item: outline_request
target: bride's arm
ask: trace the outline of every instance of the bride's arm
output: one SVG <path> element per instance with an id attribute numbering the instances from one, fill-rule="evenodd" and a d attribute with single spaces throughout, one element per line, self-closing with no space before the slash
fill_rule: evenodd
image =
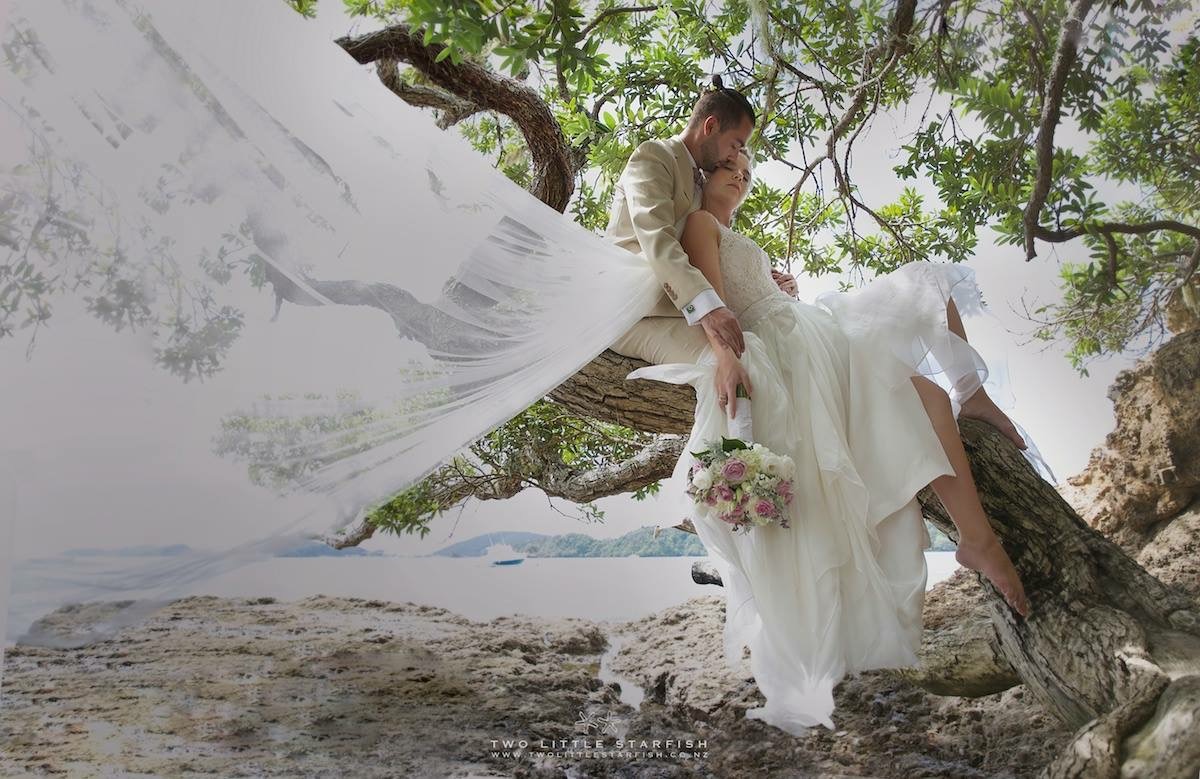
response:
<path id="1" fill-rule="evenodd" d="M 725 298 L 719 263 L 720 232 L 715 218 L 709 212 L 700 210 L 689 215 L 680 242 L 692 265 L 699 269 L 721 298 Z M 714 382 L 718 397 L 718 405 L 730 415 L 735 417 L 737 402 L 736 391 L 739 383 L 752 398 L 753 390 L 747 370 L 735 353 L 706 330 L 709 343 L 718 360 L 718 366 L 714 376 Z"/>
<path id="2" fill-rule="evenodd" d="M 719 252 L 720 234 L 716 218 L 708 211 L 698 210 L 689 215 L 680 242 L 690 263 L 701 271 L 721 299 L 725 299 L 719 264 Z"/>

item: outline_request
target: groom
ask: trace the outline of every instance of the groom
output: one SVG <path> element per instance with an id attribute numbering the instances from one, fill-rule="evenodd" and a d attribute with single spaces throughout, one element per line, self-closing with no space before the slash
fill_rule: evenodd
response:
<path id="1" fill-rule="evenodd" d="M 732 163 L 753 132 L 755 113 L 747 99 L 736 90 L 721 86 L 719 75 L 714 77 L 714 86 L 704 93 L 695 105 L 687 126 L 680 135 L 663 140 L 652 139 L 641 144 L 633 153 L 616 186 L 606 236 L 618 245 L 646 258 L 664 290 L 654 309 L 610 347 L 616 352 L 654 364 L 697 361 L 709 343 L 706 334 L 732 349 L 740 357 L 744 349 L 742 329 L 735 315 L 728 309 L 699 269 L 691 265 L 679 242 L 687 217 L 701 206 L 701 170 L 712 172 L 720 163 Z"/>

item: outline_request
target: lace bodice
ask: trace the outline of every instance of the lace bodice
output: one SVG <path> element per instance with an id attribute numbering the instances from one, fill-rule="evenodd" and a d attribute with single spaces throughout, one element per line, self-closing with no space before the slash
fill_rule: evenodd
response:
<path id="1" fill-rule="evenodd" d="M 734 312 L 743 328 L 749 328 L 764 315 L 781 304 L 794 304 L 794 299 L 780 290 L 771 276 L 769 257 L 759 245 L 749 238 L 718 223 L 720 230 L 719 262 L 724 291 L 724 303 Z"/>

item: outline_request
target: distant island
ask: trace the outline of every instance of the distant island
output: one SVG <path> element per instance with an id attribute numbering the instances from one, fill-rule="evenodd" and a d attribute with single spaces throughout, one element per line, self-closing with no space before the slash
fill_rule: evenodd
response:
<path id="1" fill-rule="evenodd" d="M 667 528 L 660 531 L 656 539 L 653 526 L 645 526 L 616 538 L 602 539 L 579 533 L 554 535 L 517 531 L 498 531 L 479 535 L 435 551 L 431 555 L 450 557 L 471 557 L 482 556 L 490 545 L 505 543 L 530 557 L 657 557 L 704 556 L 708 553 L 695 535 Z"/>
<path id="2" fill-rule="evenodd" d="M 552 535 L 518 531 L 498 531 L 473 537 L 435 551 L 430 556 L 459 557 L 475 557 L 484 555 L 487 548 L 493 544 L 507 544 L 530 557 L 653 557 L 706 556 L 707 552 L 697 535 L 665 527 L 654 537 L 654 526 L 645 526 L 615 538 L 602 539 L 579 533 Z M 930 551 L 953 551 L 955 546 L 946 535 L 928 523 L 927 527 L 933 542 Z"/>

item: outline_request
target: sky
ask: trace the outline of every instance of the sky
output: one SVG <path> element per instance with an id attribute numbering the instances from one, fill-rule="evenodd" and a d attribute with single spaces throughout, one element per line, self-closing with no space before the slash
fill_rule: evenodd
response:
<path id="1" fill-rule="evenodd" d="M 112 411 L 107 418 L 81 419 L 75 400 L 90 391 L 74 379 L 94 364 L 97 370 L 135 370 L 149 346 L 138 339 L 90 326 L 82 310 L 64 302 L 59 307 L 23 377 L 0 375 L 0 388 L 13 408 L 21 399 L 53 411 L 52 416 L 14 415 L 7 422 L 27 437 L 37 437 L 46 453 L 60 435 L 62 444 L 55 461 L 63 503 L 88 514 L 86 523 L 47 511 L 36 527 L 18 531 L 18 549 L 42 552 L 74 546 L 183 543 L 213 545 L 244 538 L 246 531 L 224 507 L 254 505 L 241 468 L 230 462 L 193 477 L 186 450 L 203 447 L 222 408 L 222 391 L 235 398 L 238 387 L 224 386 L 220 377 L 192 398 L 166 373 L 142 374 L 134 390 L 102 400 Z M 1092 363 L 1090 377 L 1080 377 L 1064 358 L 1064 347 L 1028 342 L 1032 325 L 1020 317 L 1022 297 L 1033 305 L 1057 299 L 1058 263 L 1083 257 L 1083 245 L 1039 246 L 1039 258 L 1026 264 L 1018 246 L 998 247 L 983 233 L 976 257 L 969 262 L 996 318 L 966 319 L 968 338 L 988 361 L 994 376 L 1006 377 L 1012 398 L 996 397 L 1032 438 L 1060 480 L 1080 471 L 1113 424 L 1111 404 L 1104 394 L 1118 371 L 1132 364 L 1132 357 L 1116 357 Z M 547 533 L 585 532 L 600 537 L 614 537 L 645 525 L 674 524 L 662 500 L 637 501 L 619 495 L 598 502 L 606 517 L 603 525 L 584 522 L 577 508 L 533 490 L 502 502 L 473 502 L 433 520 L 428 537 L 378 538 L 365 546 L 405 554 L 422 554 L 482 533 L 511 530 Z M 854 175 L 868 204 L 886 203 L 901 190 L 888 155 L 912 129 L 925 99 L 917 96 L 913 115 L 881 116 L 856 144 Z M 279 353 L 279 365 L 271 368 L 282 382 L 288 361 L 308 350 L 335 366 L 340 355 L 359 370 L 384 372 L 401 358 L 394 336 L 369 318 L 378 312 L 364 311 L 356 351 L 380 356 L 370 366 L 353 360 L 342 344 L 323 342 L 319 313 L 302 341 Z M 164 425 L 185 414 L 189 421 L 175 447 L 157 448 L 140 439 L 123 436 L 119 411 L 136 407 L 161 414 Z M 340 2 L 322 2 L 318 26 L 331 38 L 345 34 L 354 25 L 344 17 Z M 27 459 L 8 463 L 0 491 L 20 486 L 21 474 L 45 471 L 46 463 Z M 139 482 L 140 468 L 175 471 L 176 480 L 155 492 Z M 811 301 L 819 292 L 836 287 L 837 278 L 799 279 L 801 299 Z M 781 188 L 794 183 L 783 165 L 761 164 L 755 174 Z M 87 429 L 104 454 L 79 449 L 80 431 Z M 171 524 L 157 521 L 162 511 L 173 513 Z M 183 525 L 189 530 L 185 538 L 172 534 Z M 272 312 L 256 310 L 254 315 L 264 319 Z M 356 379 L 369 383 L 372 376 L 364 374 Z"/>

